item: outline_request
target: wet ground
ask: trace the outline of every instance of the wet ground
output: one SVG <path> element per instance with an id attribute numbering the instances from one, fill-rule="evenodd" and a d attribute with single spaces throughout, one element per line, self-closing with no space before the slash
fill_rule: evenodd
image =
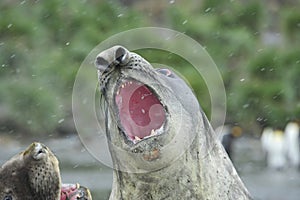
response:
<path id="1" fill-rule="evenodd" d="M 300 200 L 300 172 L 296 169 L 289 168 L 283 169 L 279 171 L 273 169 L 269 169 L 266 167 L 265 158 L 260 145 L 260 140 L 251 138 L 241 138 L 236 141 L 235 146 L 235 155 L 233 159 L 236 167 L 240 175 L 246 186 L 250 192 L 256 200 Z"/>
<path id="2" fill-rule="evenodd" d="M 265 168 L 264 156 L 262 153 L 259 140 L 251 138 L 240 138 L 235 143 L 233 160 L 240 175 L 245 184 L 253 196 L 258 200 L 300 200 L 300 174 L 297 170 L 291 169 L 287 169 L 280 171 L 269 170 Z M 61 139 L 53 139 L 39 140 L 51 148 L 59 158 L 61 166 L 61 170 L 63 182 L 68 183 L 73 183 L 77 182 L 90 188 L 95 200 L 108 200 L 112 182 L 112 170 L 109 168 L 103 165 L 90 155 L 82 145 L 80 141 L 77 137 L 72 136 Z M 3 164 L 4 162 L 15 154 L 24 149 L 32 141 L 36 141 L 33 139 L 15 139 L 0 136 L 0 163 Z"/>

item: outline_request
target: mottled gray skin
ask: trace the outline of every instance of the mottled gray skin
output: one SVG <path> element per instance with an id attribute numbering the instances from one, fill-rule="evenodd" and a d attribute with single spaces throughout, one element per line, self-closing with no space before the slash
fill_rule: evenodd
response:
<path id="1" fill-rule="evenodd" d="M 0 169 L 0 200 L 60 200 L 60 195 L 61 181 L 59 167 L 59 163 L 57 159 L 48 147 L 40 143 L 33 143 L 24 151 L 15 156 L 5 163 Z"/>
<path id="2" fill-rule="evenodd" d="M 97 56 L 96 63 L 101 91 L 107 104 L 106 115 L 106 132 L 114 167 L 112 192 L 109 200 L 130 200 L 135 199 L 144 200 L 174 199 L 221 200 L 246 200 L 251 198 L 219 141 L 216 137 L 205 115 L 201 109 L 193 93 L 183 80 L 174 74 L 166 75 L 156 70 L 142 57 L 119 46 L 115 46 L 102 52 Z M 118 117 L 118 110 L 114 100 L 117 91 L 123 80 L 128 78 L 139 81 L 151 88 L 159 98 L 167 113 L 166 120 L 163 126 L 163 133 L 143 140 L 135 144 L 126 138 Z"/>

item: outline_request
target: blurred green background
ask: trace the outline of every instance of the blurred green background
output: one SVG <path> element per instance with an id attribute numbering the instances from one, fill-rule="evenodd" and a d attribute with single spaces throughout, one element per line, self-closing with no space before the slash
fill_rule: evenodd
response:
<path id="1" fill-rule="evenodd" d="M 300 117 L 300 90 L 299 86 L 300 68 L 300 2 L 295 0 L 279 1 L 272 0 L 266 1 L 255 0 L 251 1 L 221 0 L 186 1 L 182 0 L 158 1 L 121 0 L 107 1 L 85 0 L 71 0 L 67 1 L 57 0 L 1 0 L 0 5 L 0 133 L 15 135 L 19 134 L 46 137 L 72 133 L 76 133 L 72 119 L 71 96 L 76 73 L 87 54 L 100 42 L 115 34 L 129 29 L 146 26 L 156 26 L 170 28 L 184 33 L 196 40 L 204 46 L 217 65 L 222 75 L 226 89 L 227 97 L 227 122 L 237 123 L 250 133 L 258 134 L 261 126 L 268 125 L 283 128 L 288 120 Z M 204 110 L 210 115 L 210 99 L 205 83 L 193 74 L 193 67 L 182 67 L 177 70 L 186 77 L 193 88 Z M 144 51 L 145 57 L 151 62 L 164 63 L 170 65 L 188 65 L 185 61 L 172 55 L 149 51 Z"/>

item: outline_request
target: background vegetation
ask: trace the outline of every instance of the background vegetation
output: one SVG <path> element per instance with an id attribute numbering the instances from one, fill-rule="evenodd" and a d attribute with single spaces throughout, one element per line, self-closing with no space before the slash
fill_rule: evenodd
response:
<path id="1" fill-rule="evenodd" d="M 155 1 L 116 0 L 112 1 L 82 0 L 53 0 L 49 1 L 35 0 L 1 0 L 0 5 L 0 132 L 12 135 L 17 134 L 36 135 L 45 136 L 75 132 L 72 119 L 71 104 L 71 98 L 72 88 L 76 73 L 81 63 L 90 51 L 103 40 L 114 34 L 133 28 L 148 26 L 158 26 L 170 28 L 184 33 L 196 40 L 205 47 L 221 71 L 226 89 L 227 97 L 227 121 L 238 123 L 251 133 L 257 133 L 257 127 L 267 125 L 283 128 L 288 120 L 300 117 L 300 90 L 299 86 L 300 68 L 300 5 L 299 1 L 280 1 L 270 0 L 262 1 L 256 0 L 250 1 L 214 0 L 192 1 L 187 2 L 183 0 Z M 190 67 L 180 67 L 179 71 L 187 78 L 194 89 L 198 98 L 205 110 L 209 115 L 210 103 L 205 84 L 195 76 Z M 149 51 L 144 53 L 148 55 L 150 61 L 160 62 L 167 59 L 168 65 L 177 64 L 187 64 L 175 56 L 161 56 L 161 54 Z"/>

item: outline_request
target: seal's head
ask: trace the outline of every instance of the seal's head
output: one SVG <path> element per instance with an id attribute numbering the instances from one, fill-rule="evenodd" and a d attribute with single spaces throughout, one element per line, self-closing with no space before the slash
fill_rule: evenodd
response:
<path id="1" fill-rule="evenodd" d="M 60 198 L 61 178 L 60 180 L 59 164 L 58 160 L 50 150 L 50 149 L 43 144 L 35 142 L 30 145 L 26 150 L 15 156 L 3 165 L 0 169 L 0 199 L 9 200 L 32 200 L 32 199 L 36 200 L 40 199 L 49 200 L 55 200 Z"/>
<path id="2" fill-rule="evenodd" d="M 193 93 L 184 81 L 175 74 L 170 69 L 154 69 L 151 64 L 139 55 L 129 51 L 125 48 L 121 46 L 115 46 L 98 54 L 96 61 L 101 92 L 107 104 L 106 115 L 107 137 L 110 144 L 110 148 L 115 165 L 120 170 L 126 170 L 136 172 L 143 172 L 151 170 L 155 170 L 165 167 L 183 151 L 193 139 L 195 135 L 191 129 L 199 118 L 199 104 Z"/>

